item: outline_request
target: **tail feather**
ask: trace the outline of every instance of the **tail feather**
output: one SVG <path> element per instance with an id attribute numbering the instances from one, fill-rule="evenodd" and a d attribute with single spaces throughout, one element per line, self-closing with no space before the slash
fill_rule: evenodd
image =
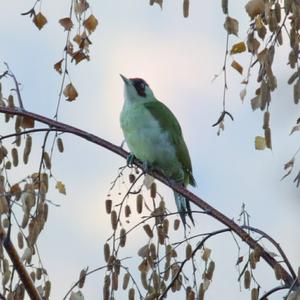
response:
<path id="1" fill-rule="evenodd" d="M 176 192 L 174 192 L 175 200 L 178 211 L 182 221 L 184 225 L 185 228 L 186 226 L 186 215 L 187 213 L 189 217 L 194 225 L 195 225 L 191 210 L 189 200 L 180 194 Z"/>

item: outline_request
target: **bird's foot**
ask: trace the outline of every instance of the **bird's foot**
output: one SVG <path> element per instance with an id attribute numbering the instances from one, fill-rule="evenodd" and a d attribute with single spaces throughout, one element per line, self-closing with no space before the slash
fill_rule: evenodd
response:
<path id="1" fill-rule="evenodd" d="M 130 168 L 134 167 L 133 166 L 133 162 L 135 158 L 135 157 L 132 153 L 128 153 L 130 154 L 128 155 L 126 160 L 127 162 L 127 166 Z"/>
<path id="2" fill-rule="evenodd" d="M 143 161 L 143 169 L 144 173 L 148 173 L 152 171 L 153 169 L 151 165 L 150 165 L 148 161 Z"/>

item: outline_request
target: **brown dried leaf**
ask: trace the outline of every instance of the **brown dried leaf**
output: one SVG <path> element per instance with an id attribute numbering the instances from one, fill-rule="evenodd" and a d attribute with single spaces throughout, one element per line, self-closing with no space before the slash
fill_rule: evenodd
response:
<path id="1" fill-rule="evenodd" d="M 237 36 L 238 35 L 239 25 L 238 21 L 235 19 L 228 16 L 227 15 L 224 25 L 225 30 L 229 33 L 227 34 L 233 34 Z"/>
<path id="2" fill-rule="evenodd" d="M 96 17 L 92 14 L 83 22 L 83 26 L 87 29 L 90 34 L 95 30 L 98 24 L 98 21 Z"/>
<path id="3" fill-rule="evenodd" d="M 75 8 L 74 6 L 75 13 L 80 15 L 84 12 L 89 8 L 89 3 L 85 0 L 81 1 L 75 3 Z"/>
<path id="4" fill-rule="evenodd" d="M 71 19 L 72 18 L 67 17 L 65 18 L 63 18 L 59 20 L 59 22 L 63 28 L 67 31 L 71 30 L 72 26 L 73 28 L 73 23 Z"/>
<path id="5" fill-rule="evenodd" d="M 256 16 L 264 12 L 265 5 L 263 0 L 250 0 L 245 6 L 246 11 L 251 19 L 252 19 Z"/>
<path id="6" fill-rule="evenodd" d="M 236 61 L 234 60 L 231 65 L 231 67 L 235 69 L 237 71 L 242 75 L 243 71 L 243 67 Z"/>
<path id="7" fill-rule="evenodd" d="M 61 59 L 61 60 L 54 64 L 54 69 L 60 74 L 62 74 L 62 63 L 64 60 L 65 59 Z"/>
<path id="8" fill-rule="evenodd" d="M 23 116 L 21 120 L 21 127 L 24 129 L 30 128 L 34 128 L 34 119 L 26 116 Z"/>
<path id="9" fill-rule="evenodd" d="M 234 54 L 241 53 L 246 51 L 246 46 L 244 42 L 241 42 L 234 44 L 231 49 L 230 52 L 230 54 Z"/>
<path id="10" fill-rule="evenodd" d="M 56 189 L 58 189 L 59 193 L 66 195 L 66 191 L 65 184 L 63 182 L 59 181 L 56 183 Z"/>
<path id="11" fill-rule="evenodd" d="M 151 6 L 155 3 L 157 3 L 160 7 L 162 10 L 163 6 L 162 8 L 163 4 L 163 0 L 150 0 L 150 4 Z"/>
<path id="12" fill-rule="evenodd" d="M 65 100 L 69 101 L 73 101 L 77 98 L 78 94 L 77 90 L 75 88 L 72 83 L 69 83 L 65 88 L 63 92 L 64 96 L 65 96 L 68 98 Z"/>
<path id="13" fill-rule="evenodd" d="M 84 51 L 81 50 L 79 50 L 75 52 L 72 55 L 72 62 L 74 59 L 76 64 L 77 64 L 83 60 L 89 60 L 89 56 L 82 52 Z"/>
<path id="14" fill-rule="evenodd" d="M 40 31 L 47 22 L 47 20 L 45 16 L 40 12 L 34 16 L 33 21 L 33 22 Z"/>

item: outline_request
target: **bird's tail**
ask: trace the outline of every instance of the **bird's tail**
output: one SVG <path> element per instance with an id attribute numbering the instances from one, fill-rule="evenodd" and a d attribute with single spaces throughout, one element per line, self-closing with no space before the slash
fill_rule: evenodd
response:
<path id="1" fill-rule="evenodd" d="M 188 215 L 194 225 L 195 225 L 194 222 L 190 206 L 190 201 L 180 194 L 176 192 L 174 192 L 175 200 L 178 211 L 182 221 L 184 225 L 185 228 L 186 226 L 186 214 Z"/>

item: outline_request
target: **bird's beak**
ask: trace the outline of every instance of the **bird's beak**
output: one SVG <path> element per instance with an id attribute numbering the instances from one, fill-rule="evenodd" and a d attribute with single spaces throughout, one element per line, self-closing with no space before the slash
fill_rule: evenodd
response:
<path id="1" fill-rule="evenodd" d="M 123 75 L 121 73 L 120 75 L 126 85 L 128 85 L 130 82 L 130 80 Z"/>

